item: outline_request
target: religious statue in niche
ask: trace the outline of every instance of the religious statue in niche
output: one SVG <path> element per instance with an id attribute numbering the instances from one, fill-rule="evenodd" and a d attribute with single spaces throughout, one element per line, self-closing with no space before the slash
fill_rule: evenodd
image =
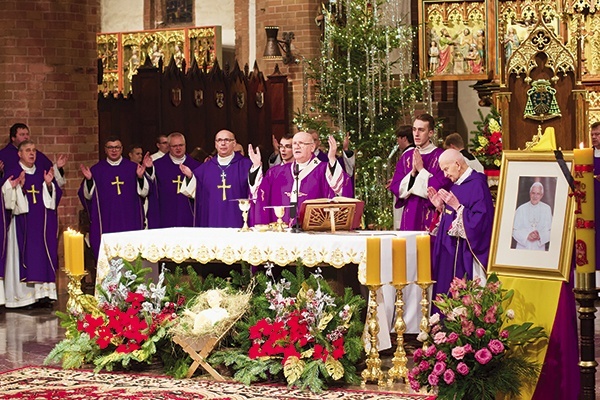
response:
<path id="1" fill-rule="evenodd" d="M 421 39 L 422 57 L 422 71 L 433 80 L 452 79 L 450 80 L 486 79 L 488 74 L 486 47 L 487 47 L 485 2 L 442 2 L 427 0 L 422 1 L 424 19 L 427 29 Z"/>

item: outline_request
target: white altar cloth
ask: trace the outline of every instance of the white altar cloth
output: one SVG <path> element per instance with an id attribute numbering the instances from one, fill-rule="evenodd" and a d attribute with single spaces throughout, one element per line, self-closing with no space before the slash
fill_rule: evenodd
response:
<path id="1" fill-rule="evenodd" d="M 391 252 L 391 238 L 404 236 L 407 240 L 407 281 L 416 281 L 416 235 L 422 232 L 382 231 L 368 231 L 327 233 L 305 232 L 301 233 L 281 232 L 240 232 L 236 229 L 226 228 L 168 228 L 147 230 L 102 234 L 97 267 L 97 280 L 99 284 L 109 271 L 109 260 L 116 256 L 132 262 L 140 255 L 144 259 L 154 263 L 167 259 L 179 263 L 186 261 L 196 261 L 201 263 L 220 262 L 230 265 L 244 261 L 252 265 L 260 265 L 270 262 L 282 266 L 293 264 L 299 259 L 308 267 L 326 264 L 338 268 L 348 264 L 359 264 L 359 282 L 364 283 L 366 274 L 366 236 L 381 236 L 381 282 L 390 282 L 392 277 Z M 389 332 L 393 331 L 395 290 L 391 285 L 383 285 L 378 294 L 378 318 L 380 323 L 379 350 L 391 347 Z M 414 283 L 404 288 L 404 317 L 407 327 L 406 333 L 419 333 L 421 291 Z"/>

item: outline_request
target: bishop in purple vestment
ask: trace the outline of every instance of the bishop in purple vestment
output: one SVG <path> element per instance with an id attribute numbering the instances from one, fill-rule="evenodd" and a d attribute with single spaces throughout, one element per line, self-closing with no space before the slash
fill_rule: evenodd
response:
<path id="1" fill-rule="evenodd" d="M 427 114 L 422 114 L 416 118 L 413 124 L 413 136 L 416 148 L 405 151 L 397 163 L 394 175 L 387 187 L 396 197 L 395 209 L 403 207 L 399 230 L 416 231 L 428 230 L 436 214 L 435 208 L 428 198 L 427 193 L 427 188 L 432 187 L 437 190 L 442 189 L 448 189 L 452 182 L 445 177 L 439 166 L 438 159 L 443 150 L 432 144 L 430 140 L 434 133 L 433 129 L 435 125 L 433 117 Z"/>
<path id="2" fill-rule="evenodd" d="M 591 125 L 591 140 L 594 152 L 594 185 L 595 207 L 595 236 L 596 258 L 596 271 L 600 270 L 600 254 L 598 249 L 600 249 L 600 228 L 599 230 L 600 222 L 600 122 L 596 122 Z"/>
<path id="3" fill-rule="evenodd" d="M 189 167 L 182 165 L 181 170 L 187 178 L 180 191 L 184 194 L 195 199 L 195 208 L 194 227 L 228 227 L 241 228 L 243 224 L 242 213 L 236 200 L 249 198 L 248 174 L 252 163 L 249 159 L 234 151 L 236 140 L 234 134 L 227 130 L 221 130 L 216 134 L 215 141 L 217 156 L 210 159 L 192 171 Z"/>
<path id="4" fill-rule="evenodd" d="M 189 227 L 194 226 L 194 200 L 181 193 L 181 187 L 184 182 L 185 176 L 181 170 L 180 165 L 184 165 L 193 171 L 202 164 L 186 154 L 185 139 L 184 135 L 178 132 L 173 132 L 167 138 L 169 145 L 169 153 L 153 162 L 150 155 L 144 156 L 144 165 L 150 178 L 150 189 L 148 209 L 148 228 Z"/>
<path id="5" fill-rule="evenodd" d="M 13 168 L 6 171 L 7 179 L 2 188 L 6 207 L 12 211 L 12 218 L 8 246 L 11 250 L 6 263 L 6 277 L 5 284 L 7 307 L 20 307 L 34 303 L 38 299 L 47 298 L 56 300 L 56 272 L 58 268 L 58 218 L 56 210 L 60 201 L 62 192 L 55 180 L 53 168 L 45 171 L 35 165 L 36 153 L 35 144 L 27 139 L 20 143 L 18 151 L 21 160 Z"/>
<path id="6" fill-rule="evenodd" d="M 144 227 L 144 215 L 142 203 L 143 198 L 147 196 L 149 189 L 148 181 L 144 176 L 144 167 L 122 157 L 122 144 L 118 138 L 109 138 L 105 144 L 105 151 L 107 158 L 98 162 L 90 168 L 82 165 L 81 168 L 84 178 L 79 190 L 79 197 L 90 218 L 90 241 L 94 256 L 98 257 L 101 235 L 105 233 L 140 230 Z"/>
<path id="7" fill-rule="evenodd" d="M 441 169 L 453 183 L 449 191 L 443 189 L 437 190 L 431 186 L 428 190 L 428 195 L 441 213 L 433 254 L 433 272 L 432 277 L 435 282 L 433 291 L 434 295 L 447 292 L 454 277 L 473 279 L 478 276 L 485 281 L 494 214 L 494 207 L 486 176 L 470 168 L 459 151 L 452 149 L 448 149 L 441 155 L 439 160 Z"/>
<path id="8" fill-rule="evenodd" d="M 272 206 L 289 206 L 296 203 L 299 210 L 304 200 L 319 198 L 331 198 L 337 195 L 342 195 L 344 190 L 350 183 L 348 175 L 343 171 L 335 156 L 337 145 L 333 137 L 329 137 L 330 150 L 328 154 L 330 158 L 325 162 L 321 161 L 312 153 L 315 145 L 310 134 L 303 132 L 297 132 L 292 141 L 294 162 L 283 164 L 270 168 L 263 177 L 260 167 L 260 153 L 256 153 L 250 149 L 249 153 L 253 162 L 253 166 L 250 179 L 255 205 L 254 215 L 256 224 L 267 224 L 277 220 L 273 210 L 265 207 Z M 290 224 L 290 208 L 287 207 L 283 220 Z M 296 171 L 298 179 L 298 189 L 296 185 Z M 253 174 L 257 174 L 254 180 Z"/>

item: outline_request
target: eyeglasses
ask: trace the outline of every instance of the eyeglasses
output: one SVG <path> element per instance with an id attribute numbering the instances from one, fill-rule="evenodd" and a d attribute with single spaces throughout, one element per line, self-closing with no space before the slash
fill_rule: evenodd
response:
<path id="1" fill-rule="evenodd" d="M 235 141 L 235 139 L 227 138 L 218 138 L 214 140 L 216 141 L 214 142 L 219 143 L 230 143 Z"/>
<path id="2" fill-rule="evenodd" d="M 121 150 L 122 148 L 122 146 L 106 146 L 104 147 L 108 150 Z"/>
<path id="3" fill-rule="evenodd" d="M 302 147 L 308 146 L 314 144 L 314 142 L 294 142 L 292 143 L 293 147 L 295 145 Z"/>
<path id="4" fill-rule="evenodd" d="M 292 145 L 291 144 L 288 144 L 284 145 L 279 145 L 279 149 L 292 149 Z"/>

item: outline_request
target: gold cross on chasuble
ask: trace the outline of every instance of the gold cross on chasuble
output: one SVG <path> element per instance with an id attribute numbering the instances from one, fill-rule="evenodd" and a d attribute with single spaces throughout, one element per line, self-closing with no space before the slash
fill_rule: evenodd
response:
<path id="1" fill-rule="evenodd" d="M 217 188 L 222 189 L 222 200 L 225 201 L 226 199 L 226 189 L 232 188 L 231 187 L 231 185 L 226 185 L 226 175 L 224 171 L 221 173 L 222 184 L 217 186 Z"/>
<path id="2" fill-rule="evenodd" d="M 117 187 L 117 195 L 121 195 L 120 185 L 122 185 L 125 183 L 121 181 L 120 181 L 118 176 L 116 176 L 114 182 L 111 182 L 111 185 L 116 185 Z"/>
<path id="3" fill-rule="evenodd" d="M 181 185 L 184 181 L 181 180 L 181 175 L 177 175 L 177 179 L 172 181 L 173 184 L 174 182 L 177 186 L 176 194 L 180 194 Z"/>
<path id="4" fill-rule="evenodd" d="M 37 203 L 35 194 L 40 193 L 39 191 L 35 190 L 35 186 L 33 183 L 31 186 L 31 189 L 26 191 L 27 193 L 31 193 L 32 194 L 33 204 L 35 204 Z"/>

